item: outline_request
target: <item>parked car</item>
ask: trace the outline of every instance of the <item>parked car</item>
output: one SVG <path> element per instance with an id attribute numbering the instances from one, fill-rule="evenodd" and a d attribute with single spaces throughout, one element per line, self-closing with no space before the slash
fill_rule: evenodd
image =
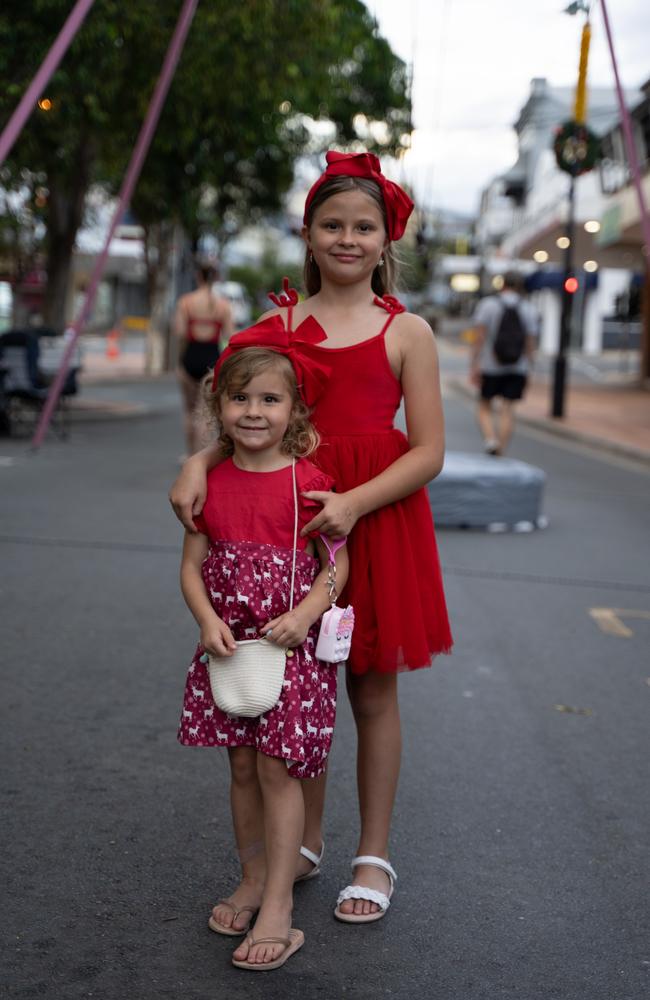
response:
<path id="1" fill-rule="evenodd" d="M 251 324 L 252 318 L 252 307 L 246 291 L 244 287 L 241 283 L 232 281 L 215 282 L 212 286 L 212 290 L 214 294 L 227 299 L 231 305 L 234 323 L 236 328 L 241 329 Z"/>

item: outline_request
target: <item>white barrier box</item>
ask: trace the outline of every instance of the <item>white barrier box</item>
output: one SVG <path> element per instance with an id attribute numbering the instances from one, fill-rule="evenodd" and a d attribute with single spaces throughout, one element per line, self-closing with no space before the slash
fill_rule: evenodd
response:
<path id="1" fill-rule="evenodd" d="M 542 514 L 543 492 L 546 478 L 543 470 L 523 462 L 505 458 L 455 452 L 449 452 L 446 456 L 443 470 L 429 486 L 429 497 L 434 520 L 437 526 L 458 527 L 480 527 L 495 531 L 524 531 L 545 526 L 546 520 Z"/>

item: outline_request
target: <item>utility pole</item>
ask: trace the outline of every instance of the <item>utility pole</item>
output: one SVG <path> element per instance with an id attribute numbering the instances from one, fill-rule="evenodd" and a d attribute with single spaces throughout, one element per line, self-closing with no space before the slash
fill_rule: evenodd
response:
<path id="1" fill-rule="evenodd" d="M 581 12 L 586 15 L 581 37 L 579 68 L 572 119 L 566 122 L 557 130 L 554 149 L 558 167 L 570 175 L 565 233 L 564 268 L 558 348 L 554 363 L 554 375 L 552 389 L 551 416 L 558 419 L 564 416 L 567 364 L 566 354 L 570 345 L 575 293 L 580 285 L 574 271 L 575 185 L 576 177 L 593 169 L 599 154 L 599 142 L 586 125 L 587 89 L 587 70 L 591 31 L 589 20 L 590 0 L 576 0 L 566 8 L 565 13 L 572 15 Z"/>
<path id="2" fill-rule="evenodd" d="M 567 364 L 566 353 L 570 345 L 574 296 L 577 284 L 573 268 L 573 248 L 575 217 L 575 175 L 570 175 L 567 217 L 565 231 L 567 243 L 564 253 L 564 270 L 561 305 L 560 331 L 557 354 L 555 358 L 552 401 L 552 416 L 556 418 L 564 417 L 564 408 Z"/>

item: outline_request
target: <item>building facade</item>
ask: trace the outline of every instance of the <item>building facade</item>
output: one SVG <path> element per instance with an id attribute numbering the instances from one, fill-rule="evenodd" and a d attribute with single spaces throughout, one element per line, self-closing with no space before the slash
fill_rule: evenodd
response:
<path id="1" fill-rule="evenodd" d="M 514 126 L 517 135 L 518 155 L 516 163 L 504 174 L 494 179 L 483 192 L 476 240 L 483 260 L 499 259 L 504 267 L 514 263 L 530 273 L 529 283 L 542 318 L 540 346 L 545 353 L 555 353 L 558 349 L 562 285 L 567 258 L 567 230 L 570 212 L 574 220 L 570 250 L 572 267 L 578 278 L 578 292 L 574 301 L 571 348 L 593 355 L 608 347 L 622 346 L 615 334 L 616 316 L 622 297 L 634 283 L 637 260 L 623 253 L 620 246 L 602 244 L 599 237 L 607 201 L 598 169 L 575 179 L 573 204 L 570 208 L 571 177 L 557 166 L 552 144 L 558 127 L 572 116 L 574 89 L 552 87 L 545 78 L 534 78 L 531 83 L 531 90 Z M 615 132 L 620 119 L 615 89 L 593 87 L 589 92 L 588 126 L 600 137 Z M 626 347 L 638 342 L 639 331 L 636 327 L 631 341 L 628 323 Z M 629 102 L 639 101 L 639 91 L 625 94 Z"/>

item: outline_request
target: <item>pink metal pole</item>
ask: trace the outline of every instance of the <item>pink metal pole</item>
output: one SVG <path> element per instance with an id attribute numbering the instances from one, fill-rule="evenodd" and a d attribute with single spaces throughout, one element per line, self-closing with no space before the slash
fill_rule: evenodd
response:
<path id="1" fill-rule="evenodd" d="M 0 136 L 0 165 L 4 162 L 43 91 L 60 62 L 94 2 L 94 0 L 78 0 L 38 71 Z"/>
<path id="2" fill-rule="evenodd" d="M 69 338 L 58 372 L 50 388 L 32 443 L 32 448 L 38 448 L 42 442 L 63 386 L 75 346 L 93 306 L 100 279 L 105 267 L 111 241 L 117 226 L 131 197 L 139 176 L 150 144 L 179 58 L 199 0 L 185 0 L 170 43 L 157 84 L 131 158 L 119 195 L 118 201 L 101 254 L 97 258 L 85 298 L 78 316 L 66 332 Z"/>
<path id="3" fill-rule="evenodd" d="M 646 267 L 650 272 L 650 221 L 644 195 L 638 158 L 632 130 L 631 119 L 626 105 L 620 80 L 608 15 L 605 0 L 601 0 L 602 13 L 610 52 L 621 117 L 621 121 L 629 164 L 638 199 L 642 229 L 646 250 Z"/>

